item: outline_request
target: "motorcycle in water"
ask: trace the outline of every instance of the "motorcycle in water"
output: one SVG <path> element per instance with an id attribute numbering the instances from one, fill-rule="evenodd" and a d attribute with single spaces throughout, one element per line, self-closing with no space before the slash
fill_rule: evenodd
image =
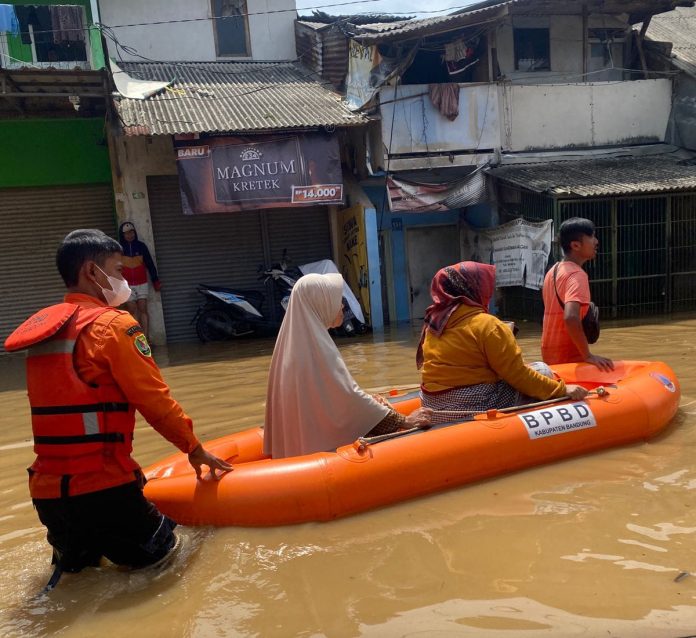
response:
<path id="1" fill-rule="evenodd" d="M 302 274 L 299 270 L 288 267 L 284 258 L 282 262 L 266 269 L 259 267 L 260 277 L 264 282 L 273 281 L 276 288 L 279 301 L 278 320 L 274 321 L 264 315 L 262 310 L 265 294 L 256 290 L 246 290 L 199 284 L 196 290 L 207 299 L 198 309 L 191 322 L 195 327 L 199 339 L 203 342 L 225 340 L 277 329 L 287 306 L 291 289 Z"/>
<path id="2" fill-rule="evenodd" d="M 276 289 L 276 296 L 280 307 L 277 312 L 278 320 L 274 321 L 263 315 L 262 308 L 265 297 L 263 293 L 255 290 L 245 290 L 200 284 L 196 290 L 207 299 L 198 309 L 191 322 L 195 327 L 199 339 L 203 342 L 231 339 L 262 332 L 269 332 L 278 328 L 289 303 L 290 292 L 298 279 L 305 274 L 302 269 L 288 265 L 285 250 L 280 262 L 264 270 L 260 266 L 260 278 L 265 282 L 272 281 Z M 367 331 L 363 320 L 357 319 L 351 308 L 355 304 L 350 304 L 344 295 L 343 302 L 344 315 L 342 325 L 333 332 L 349 336 Z"/>

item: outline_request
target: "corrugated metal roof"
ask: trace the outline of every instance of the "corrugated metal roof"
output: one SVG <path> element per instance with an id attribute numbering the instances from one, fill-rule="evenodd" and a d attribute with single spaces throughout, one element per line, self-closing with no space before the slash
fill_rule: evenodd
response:
<path id="1" fill-rule="evenodd" d="M 500 180 L 537 192 L 558 196 L 571 196 L 588 197 L 696 190 L 696 159 L 680 159 L 681 155 L 654 155 L 656 156 L 541 163 L 505 166 L 489 169 L 488 173 Z"/>
<path id="2" fill-rule="evenodd" d="M 651 21 L 646 35 L 650 40 L 672 42 L 673 44 L 672 53 L 678 66 L 696 77 L 696 7 L 677 8 L 670 12 L 654 16 Z"/>
<path id="3" fill-rule="evenodd" d="M 295 38 L 298 57 L 303 66 L 307 67 L 332 84 L 335 89 L 342 89 L 348 69 L 348 40 L 344 33 L 333 23 L 318 25 L 322 28 L 315 28 L 318 23 L 303 22 L 298 20 L 295 24 Z"/>
<path id="4" fill-rule="evenodd" d="M 159 135 L 189 133 L 251 132 L 328 127 L 344 127 L 360 125 L 367 121 L 363 115 L 351 112 L 344 104 L 338 94 L 328 89 L 315 73 L 289 62 L 241 62 L 189 63 L 154 62 L 150 63 L 122 63 L 123 72 L 140 79 L 166 81 L 175 80 L 170 88 L 146 100 L 115 98 L 115 105 L 122 122 L 126 135 Z"/>
<path id="5" fill-rule="evenodd" d="M 474 24 L 503 15 L 513 5 L 522 5 L 523 10 L 531 9 L 543 14 L 555 14 L 553 3 L 542 0 L 484 0 L 452 13 L 442 16 L 389 23 L 376 23 L 364 25 L 356 29 L 355 39 L 364 44 L 373 44 L 390 40 L 400 40 L 423 37 L 448 31 Z M 617 14 L 628 13 L 630 22 L 636 22 L 652 14 L 671 10 L 677 3 L 690 4 L 691 0 L 605 0 L 596 7 L 592 7 L 591 12 L 597 14 Z M 559 9 L 567 9 L 573 2 L 559 3 Z M 574 0 L 578 13 L 584 4 L 579 0 Z"/>
<path id="6" fill-rule="evenodd" d="M 361 26 L 354 39 L 364 44 L 370 44 L 390 39 L 403 39 L 407 37 L 420 37 L 432 33 L 449 30 L 477 22 L 489 16 L 496 16 L 500 9 L 524 0 L 490 0 L 474 4 L 467 8 L 450 14 L 436 17 L 387 23 L 375 23 Z"/>

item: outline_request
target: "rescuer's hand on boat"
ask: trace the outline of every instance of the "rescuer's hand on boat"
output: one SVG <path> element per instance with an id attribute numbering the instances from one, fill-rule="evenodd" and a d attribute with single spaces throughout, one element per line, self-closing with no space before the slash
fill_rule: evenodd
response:
<path id="1" fill-rule="evenodd" d="M 426 428 L 430 426 L 433 418 L 433 410 L 429 408 L 418 408 L 406 417 L 405 423 L 408 429 L 415 428 Z"/>
<path id="2" fill-rule="evenodd" d="M 572 399 L 576 401 L 584 399 L 588 394 L 588 390 L 581 386 L 577 385 L 566 385 L 566 391 L 567 395 Z"/>
<path id="3" fill-rule="evenodd" d="M 223 460 L 213 455 L 205 450 L 202 445 L 198 445 L 193 451 L 188 454 L 189 462 L 194 469 L 196 473 L 197 478 L 201 478 L 202 472 L 201 465 L 207 465 L 213 478 L 217 480 L 220 477 L 216 474 L 216 470 L 221 470 L 223 474 L 234 469 L 232 466 Z"/>
<path id="4" fill-rule="evenodd" d="M 589 363 L 597 367 L 603 371 L 610 371 L 614 369 L 614 365 L 612 360 L 610 359 L 589 353 L 587 357 L 585 358 L 585 362 Z"/>

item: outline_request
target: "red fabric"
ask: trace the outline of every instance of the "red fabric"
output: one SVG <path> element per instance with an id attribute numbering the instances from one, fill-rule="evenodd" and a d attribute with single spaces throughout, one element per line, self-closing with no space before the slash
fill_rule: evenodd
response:
<path id="1" fill-rule="evenodd" d="M 452 313 L 461 305 L 466 305 L 482 309 L 488 313 L 489 303 L 495 289 L 495 266 L 471 261 L 467 261 L 443 268 L 437 272 L 431 283 L 431 296 L 434 303 L 427 308 L 424 319 L 424 323 L 417 352 L 417 367 L 421 369 L 423 361 L 422 345 L 427 329 L 438 337 L 442 334 Z"/>

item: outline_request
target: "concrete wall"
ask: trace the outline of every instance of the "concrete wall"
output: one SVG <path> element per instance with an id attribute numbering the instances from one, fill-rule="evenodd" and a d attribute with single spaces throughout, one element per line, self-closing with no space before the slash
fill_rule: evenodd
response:
<path id="1" fill-rule="evenodd" d="M 517 151 L 617 145 L 664 141 L 671 105 L 671 80 L 667 79 L 633 81 L 533 86 L 521 85 L 500 85 L 500 111 L 503 115 L 503 151 Z"/>
<path id="2" fill-rule="evenodd" d="M 156 263 L 157 257 L 153 235 L 146 179 L 148 175 L 177 175 L 177 169 L 172 140 L 170 136 L 146 137 L 130 137 L 118 136 L 110 138 L 110 147 L 114 177 L 114 190 L 118 223 L 129 220 L 135 224 L 139 239 L 147 244 Z M 166 344 L 166 335 L 160 294 L 151 289 L 148 304 L 150 325 L 149 329 L 151 342 L 157 345 Z"/>
<path id="3" fill-rule="evenodd" d="M 696 151 L 696 79 L 684 73 L 678 77 L 672 111 L 666 139 L 669 143 L 684 147 Z"/>
<path id="4" fill-rule="evenodd" d="M 146 23 L 142 26 L 114 28 L 114 32 L 121 43 L 137 50 L 140 55 L 159 61 L 203 61 L 251 59 L 256 60 L 286 60 L 295 58 L 294 21 L 296 17 L 295 0 L 247 0 L 248 20 L 251 49 L 250 58 L 228 57 L 217 58 L 211 5 L 211 0 L 100 0 L 101 21 L 106 25 L 110 26 Z M 117 57 L 115 44 L 108 39 L 109 56 Z M 121 52 L 124 60 L 143 61 L 142 58 Z M 188 22 L 166 22 L 177 20 L 192 20 Z"/>
<path id="5" fill-rule="evenodd" d="M 500 70 L 504 77 L 513 81 L 543 84 L 558 82 L 583 82 L 583 18 L 579 15 L 553 15 L 547 16 L 511 17 L 501 26 L 496 35 L 497 56 Z M 549 28 L 550 46 L 550 71 L 523 72 L 515 70 L 513 25 L 523 28 Z M 628 24 L 611 17 L 598 15 L 589 15 L 588 20 L 588 28 L 627 28 Z M 623 67 L 623 46 L 617 46 L 614 52 L 614 66 L 618 68 Z M 621 79 L 622 71 L 605 72 L 609 77 L 586 76 L 588 80 L 597 79 L 608 80 Z M 589 45 L 587 49 L 589 64 Z"/>
<path id="6" fill-rule="evenodd" d="M 462 85 L 459 90 L 459 114 L 455 120 L 449 120 L 435 108 L 428 94 L 428 85 L 409 85 L 394 87 L 383 87 L 380 91 L 383 142 L 393 155 L 420 152 L 450 152 L 463 150 L 499 148 L 500 144 L 500 130 L 496 84 Z"/>
<path id="7" fill-rule="evenodd" d="M 448 120 L 434 108 L 428 94 L 428 85 L 410 85 L 399 87 L 395 102 L 393 86 L 380 90 L 382 144 L 394 155 L 416 153 L 441 153 L 501 149 L 505 151 L 550 150 L 664 141 L 671 107 L 671 79 L 613 82 L 546 84 L 519 84 L 461 85 L 460 90 L 459 115 L 454 121 Z M 397 166 L 397 160 L 390 162 L 390 169 L 430 168 L 431 157 L 409 158 L 410 166 Z M 685 105 L 693 98 L 685 96 Z"/>

